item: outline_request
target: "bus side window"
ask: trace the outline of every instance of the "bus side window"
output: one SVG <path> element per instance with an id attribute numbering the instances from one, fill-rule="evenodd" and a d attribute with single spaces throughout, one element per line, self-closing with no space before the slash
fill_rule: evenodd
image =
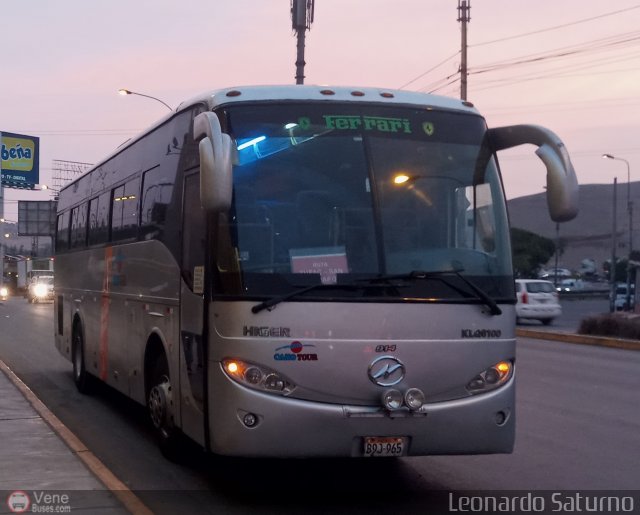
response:
<path id="1" fill-rule="evenodd" d="M 145 172 L 143 176 L 142 203 L 140 226 L 142 231 L 141 235 L 143 239 L 160 239 L 163 233 L 167 216 L 167 210 L 170 203 L 173 190 L 173 183 L 169 178 L 165 177 L 166 173 L 160 166 L 157 166 Z"/>
<path id="2" fill-rule="evenodd" d="M 71 223 L 70 244 L 70 248 L 83 248 L 86 246 L 87 236 L 87 203 L 84 203 L 74 208 L 71 213 Z"/>
<path id="3" fill-rule="evenodd" d="M 111 195 L 110 191 L 102 194 L 98 197 L 93 198 L 90 202 L 89 207 L 89 245 L 92 245 L 107 242 L 109 237 L 109 218 Z"/>
<path id="4" fill-rule="evenodd" d="M 56 251 L 60 252 L 68 249 L 69 243 L 69 228 L 70 212 L 66 211 L 58 216 L 57 224 L 56 239 Z"/>
<path id="5" fill-rule="evenodd" d="M 116 241 L 131 238 L 137 237 L 138 215 L 139 179 L 136 178 L 113 190 L 111 226 L 112 241 Z"/>

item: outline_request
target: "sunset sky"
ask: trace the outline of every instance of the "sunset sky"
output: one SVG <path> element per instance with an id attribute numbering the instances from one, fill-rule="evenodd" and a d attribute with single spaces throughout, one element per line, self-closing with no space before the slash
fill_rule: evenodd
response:
<path id="1" fill-rule="evenodd" d="M 0 87 L 0 130 L 41 137 L 40 183 L 51 184 L 51 162 L 56 159 L 94 163 L 168 111 L 159 103 L 142 97 L 117 95 L 119 87 L 158 97 L 173 107 L 201 92 L 228 86 L 295 83 L 295 38 L 292 32 L 288 0 L 108 0 L 43 0 L 36 2 L 11 2 L 3 5 L 0 44 L 2 64 Z M 640 180 L 640 1 L 605 2 L 590 0 L 471 0 L 471 21 L 468 27 L 469 97 L 493 127 L 519 123 L 536 123 L 552 129 L 566 142 L 581 184 L 626 181 L 626 163 L 600 159 L 605 152 L 630 161 L 632 180 Z M 457 0 L 316 0 L 315 20 L 306 38 L 306 84 L 393 87 L 459 97 L 460 24 L 457 20 Z M 544 169 L 532 152 L 533 148 L 521 147 L 500 156 L 508 199 L 541 191 L 545 183 Z M 17 219 L 17 199 L 48 200 L 48 194 L 5 190 L 5 218 Z"/>

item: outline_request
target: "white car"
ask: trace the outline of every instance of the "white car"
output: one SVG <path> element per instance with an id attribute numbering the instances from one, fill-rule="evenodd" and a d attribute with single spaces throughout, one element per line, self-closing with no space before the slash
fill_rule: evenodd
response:
<path id="1" fill-rule="evenodd" d="M 548 325 L 556 318 L 562 314 L 562 310 L 559 300 L 558 294 L 553 283 L 549 281 L 528 279 L 519 279 L 515 281 L 517 298 L 516 311 L 517 320 L 524 319 L 535 319 L 540 320 L 543 324 Z"/>
<path id="2" fill-rule="evenodd" d="M 627 286 L 624 282 L 616 285 L 616 292 L 614 300 L 615 311 L 623 310 L 627 311 Z M 630 309 L 633 310 L 634 306 L 635 288 L 633 284 L 631 285 L 630 302 Z"/>

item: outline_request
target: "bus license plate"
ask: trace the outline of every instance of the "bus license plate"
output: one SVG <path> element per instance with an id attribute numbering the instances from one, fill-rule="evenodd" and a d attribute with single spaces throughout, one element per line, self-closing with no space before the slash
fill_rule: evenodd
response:
<path id="1" fill-rule="evenodd" d="M 364 437 L 364 457 L 386 457 L 401 456 L 404 454 L 405 438 L 399 437 Z"/>

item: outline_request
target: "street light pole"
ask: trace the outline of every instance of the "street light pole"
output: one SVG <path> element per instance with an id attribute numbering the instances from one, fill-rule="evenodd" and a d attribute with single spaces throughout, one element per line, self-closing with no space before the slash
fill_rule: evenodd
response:
<path id="1" fill-rule="evenodd" d="M 601 156 L 605 159 L 617 160 L 622 161 L 626 164 L 627 170 L 627 201 L 628 223 L 628 252 L 627 265 L 626 282 L 627 286 L 626 295 L 626 309 L 630 311 L 631 305 L 631 257 L 633 241 L 632 227 L 633 215 L 633 204 L 631 199 L 630 184 L 630 163 L 625 159 L 617 157 L 610 154 L 604 154 Z"/>
<path id="2" fill-rule="evenodd" d="M 149 98 L 161 103 L 171 111 L 174 109 L 165 102 L 158 98 L 148 95 L 136 92 L 134 92 L 130 90 L 122 88 L 118 90 L 118 93 L 124 96 L 129 95 L 135 95 L 144 97 Z"/>
<path id="3" fill-rule="evenodd" d="M 614 177 L 613 186 L 612 235 L 612 253 L 610 271 L 610 312 L 614 314 L 615 310 L 616 284 L 616 257 L 617 235 L 617 177 Z"/>

